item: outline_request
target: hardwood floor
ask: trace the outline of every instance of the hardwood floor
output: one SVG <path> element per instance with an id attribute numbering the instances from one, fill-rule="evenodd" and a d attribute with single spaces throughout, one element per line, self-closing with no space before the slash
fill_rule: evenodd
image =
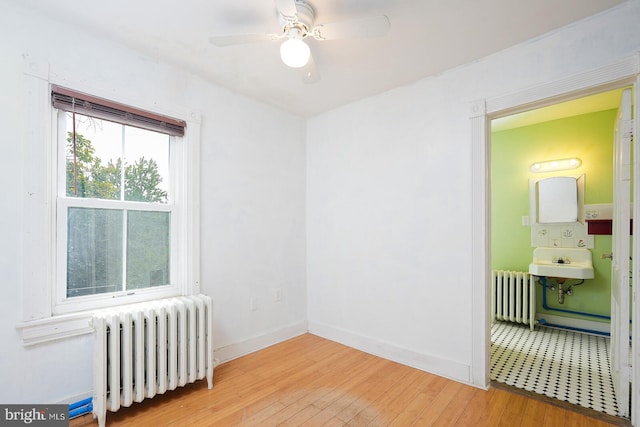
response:
<path id="1" fill-rule="evenodd" d="M 488 391 L 475 388 L 368 354 L 310 334 L 306 334 L 218 366 L 215 371 L 213 390 L 207 389 L 205 380 L 107 415 L 107 426 L 278 426 L 492 426 L 521 427 L 568 426 L 594 426 L 627 425 L 623 420 L 597 418 L 530 397 L 493 387 Z M 71 420 L 70 426 L 98 425 L 90 414 Z"/>

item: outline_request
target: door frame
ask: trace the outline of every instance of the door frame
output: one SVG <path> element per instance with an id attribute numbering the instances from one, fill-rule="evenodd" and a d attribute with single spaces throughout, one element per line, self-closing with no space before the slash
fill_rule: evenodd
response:
<path id="1" fill-rule="evenodd" d="M 470 371 L 470 382 L 478 387 L 489 388 L 490 382 L 490 285 L 491 278 L 490 203 L 490 124 L 493 119 L 626 86 L 633 85 L 636 105 L 640 99 L 640 52 L 604 67 L 496 98 L 478 100 L 470 104 L 470 120 L 472 151 L 472 207 L 471 211 L 472 237 L 472 320 L 472 357 Z M 635 357 L 637 350 L 634 349 L 634 360 L 638 359 L 639 363 L 633 363 L 632 374 L 632 425 L 640 410 L 640 388 L 636 379 L 640 378 L 640 358 Z M 634 185 L 634 212 L 640 212 L 640 185 Z M 640 260 L 633 256 L 633 283 L 640 277 Z M 640 301 L 636 300 L 634 290 L 633 321 L 640 321 Z M 637 136 L 640 123 L 638 109 L 635 107 L 633 116 Z M 632 341 L 640 343 L 640 327 L 632 330 Z M 640 239 L 633 239 L 633 253 L 640 254 Z M 640 235 L 640 220 L 633 223 L 633 231 L 636 236 Z M 640 183 L 640 167 L 636 167 L 633 179 L 636 183 Z M 634 164 L 640 164 L 640 149 L 634 151 Z"/>
<path id="2" fill-rule="evenodd" d="M 611 335 L 610 346 L 611 374 L 620 416 L 629 417 L 629 384 L 631 380 L 631 372 L 629 368 L 630 324 L 630 272 L 631 264 L 628 259 L 632 254 L 630 247 L 631 237 L 629 233 L 631 190 L 633 183 L 630 167 L 633 163 L 631 146 L 630 142 L 632 131 L 626 127 L 632 113 L 633 89 L 625 88 L 622 93 L 614 125 L 614 139 L 613 218 L 612 251 L 614 255 L 611 259 Z"/>

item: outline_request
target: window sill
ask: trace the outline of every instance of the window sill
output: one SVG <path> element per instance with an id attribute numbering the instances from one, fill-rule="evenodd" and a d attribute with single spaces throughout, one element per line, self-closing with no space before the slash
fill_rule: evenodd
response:
<path id="1" fill-rule="evenodd" d="M 167 289 L 169 291 L 149 293 L 142 292 L 130 297 L 125 303 L 119 298 L 114 298 L 104 299 L 110 303 L 97 306 L 93 301 L 93 307 L 81 307 L 77 305 L 70 307 L 82 310 L 69 313 L 62 313 L 53 315 L 50 317 L 20 322 L 15 326 L 21 337 L 24 346 L 29 346 L 76 336 L 84 335 L 93 333 L 93 327 L 91 321 L 95 310 L 105 309 L 117 307 L 121 307 L 125 305 L 159 300 L 181 296 L 186 294 L 178 293 L 174 288 Z M 195 294 L 200 292 L 191 292 L 185 295 Z"/>
<path id="2" fill-rule="evenodd" d="M 93 329 L 91 325 L 92 312 L 83 312 L 72 314 L 55 316 L 48 318 L 22 322 L 18 323 L 16 327 L 21 335 L 24 346 L 29 346 L 76 336 L 93 333 Z"/>

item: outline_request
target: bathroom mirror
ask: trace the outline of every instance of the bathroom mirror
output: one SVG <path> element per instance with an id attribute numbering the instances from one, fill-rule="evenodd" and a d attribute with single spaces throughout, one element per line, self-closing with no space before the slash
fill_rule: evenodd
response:
<path id="1" fill-rule="evenodd" d="M 573 176 L 562 176 L 540 179 L 534 182 L 531 189 L 532 207 L 536 208 L 531 210 L 535 217 L 535 222 L 542 224 L 569 223 L 582 222 L 581 217 L 583 202 L 583 175 L 577 177 Z"/>

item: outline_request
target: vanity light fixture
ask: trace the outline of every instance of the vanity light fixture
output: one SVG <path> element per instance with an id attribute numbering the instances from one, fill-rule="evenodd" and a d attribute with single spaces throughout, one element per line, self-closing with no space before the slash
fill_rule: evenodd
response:
<path id="1" fill-rule="evenodd" d="M 568 158 L 564 159 L 560 159 L 533 163 L 530 167 L 530 171 L 534 173 L 552 172 L 557 171 L 573 169 L 580 167 L 582 162 L 579 158 Z"/>

